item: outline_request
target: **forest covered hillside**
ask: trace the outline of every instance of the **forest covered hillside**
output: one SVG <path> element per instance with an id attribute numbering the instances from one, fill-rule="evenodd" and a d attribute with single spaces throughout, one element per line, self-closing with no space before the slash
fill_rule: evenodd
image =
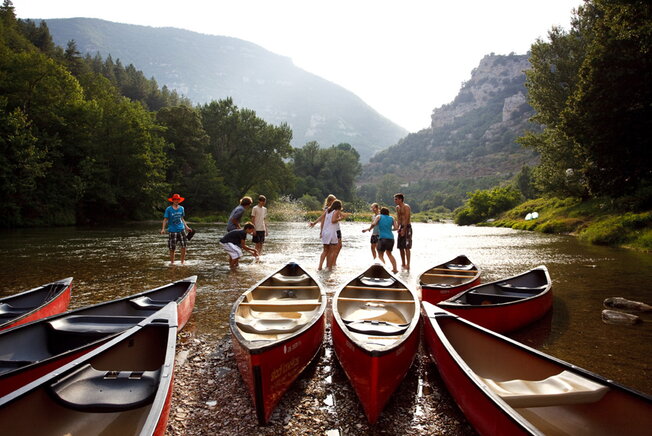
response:
<path id="1" fill-rule="evenodd" d="M 258 116 L 271 124 L 287 123 L 293 130 L 292 146 L 297 147 L 314 140 L 324 147 L 348 142 L 360 153 L 362 162 L 367 161 L 373 154 L 396 143 L 407 131 L 379 114 L 353 93 L 335 84 L 296 67 L 289 58 L 272 53 L 255 44 L 235 38 L 203 34 L 174 28 L 157 28 L 116 23 L 97 19 L 72 18 L 68 19 L 45 19 L 54 42 L 63 48 L 72 39 L 82 54 L 108 56 L 124 65 L 132 64 L 147 76 L 155 78 L 159 85 L 175 90 L 198 104 L 231 97 L 236 105 L 254 110 Z"/>
<path id="2" fill-rule="evenodd" d="M 530 67 L 527 55 L 499 55 L 491 54 L 484 57 L 473 71 L 469 80 L 463 83 L 457 97 L 450 103 L 433 110 L 431 127 L 408 135 L 393 146 L 375 155 L 364 168 L 359 183 L 361 196 L 370 201 L 387 201 L 393 192 L 403 191 L 411 201 L 412 206 L 420 210 L 441 206 L 452 210 L 464 202 L 467 192 L 492 187 L 512 177 L 521 170 L 524 165 L 534 165 L 538 162 L 536 153 L 521 147 L 515 140 L 528 129 L 537 129 L 527 120 L 535 113 L 527 101 L 524 71 Z"/>

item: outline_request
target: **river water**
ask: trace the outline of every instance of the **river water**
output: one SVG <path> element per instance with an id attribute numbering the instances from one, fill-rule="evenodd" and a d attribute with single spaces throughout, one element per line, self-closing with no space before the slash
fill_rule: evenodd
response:
<path id="1" fill-rule="evenodd" d="M 0 245 L 3 275 L 0 297 L 68 276 L 74 276 L 71 308 L 124 296 L 192 275 L 198 275 L 198 291 L 195 310 L 188 327 L 217 340 L 229 333 L 228 316 L 231 306 L 239 294 L 292 259 L 320 280 L 330 296 L 341 286 L 368 267 L 372 262 L 368 234 L 360 231 L 368 225 L 362 223 L 342 223 L 344 245 L 334 272 L 316 272 L 321 247 L 317 229 L 310 229 L 305 222 L 272 223 L 263 255 L 258 263 L 250 256 L 245 256 L 237 273 L 229 271 L 227 259 L 217 242 L 226 230 L 224 224 L 196 224 L 197 234 L 189 245 L 187 266 L 169 266 L 166 237 L 159 234 L 160 221 L 118 227 L 25 229 L 2 231 Z M 551 315 L 511 336 L 533 347 L 641 391 L 652 395 L 652 314 L 643 317 L 646 322 L 633 326 L 606 325 L 601 320 L 604 298 L 618 296 L 652 304 L 652 255 L 628 250 L 586 245 L 572 237 L 540 234 L 501 228 L 459 227 L 452 224 L 415 223 L 411 271 L 398 273 L 402 280 L 415 288 L 420 272 L 460 254 L 465 254 L 483 269 L 483 283 L 517 274 L 539 265 L 547 266 L 553 281 L 554 303 Z"/>

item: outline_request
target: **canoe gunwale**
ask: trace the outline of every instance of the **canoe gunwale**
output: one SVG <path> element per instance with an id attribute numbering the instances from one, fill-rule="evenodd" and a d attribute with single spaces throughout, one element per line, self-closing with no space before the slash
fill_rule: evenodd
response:
<path id="1" fill-rule="evenodd" d="M 37 292 L 47 287 L 59 287 L 54 295 L 44 301 L 40 305 L 5 322 L 0 324 L 0 330 L 4 330 L 23 325 L 43 319 L 43 315 L 39 318 L 29 321 L 25 321 L 25 319 L 35 315 L 41 311 L 46 311 L 50 306 L 54 306 L 62 299 L 67 299 L 63 313 L 68 306 L 71 294 L 73 277 L 63 279 L 52 282 L 12 295 L 6 297 L 0 298 L 0 303 L 5 303 L 28 295 L 31 293 Z M 45 317 L 59 314 L 57 313 L 49 315 L 45 315 Z"/>

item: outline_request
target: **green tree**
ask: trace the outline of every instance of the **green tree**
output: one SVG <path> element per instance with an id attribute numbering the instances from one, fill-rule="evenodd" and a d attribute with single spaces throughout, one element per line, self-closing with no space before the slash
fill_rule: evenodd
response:
<path id="1" fill-rule="evenodd" d="M 157 121 L 164 129 L 162 135 L 168 144 L 167 153 L 170 165 L 167 171 L 166 180 L 171 187 L 171 191 L 179 192 L 192 199 L 192 208 L 207 210 L 223 210 L 229 207 L 229 198 L 228 191 L 212 156 L 208 151 L 209 139 L 202 125 L 198 111 L 188 106 L 175 106 L 161 109 L 156 116 Z"/>
<path id="2" fill-rule="evenodd" d="M 292 176 L 284 160 L 290 157 L 292 150 L 290 143 L 293 131 L 285 124 L 275 126 L 269 125 L 251 110 L 238 108 L 229 97 L 228 99 L 204 104 L 200 109 L 203 126 L 210 138 L 209 149 L 227 184 L 238 199 L 251 190 L 265 190 L 269 194 L 277 194 L 285 188 Z"/>

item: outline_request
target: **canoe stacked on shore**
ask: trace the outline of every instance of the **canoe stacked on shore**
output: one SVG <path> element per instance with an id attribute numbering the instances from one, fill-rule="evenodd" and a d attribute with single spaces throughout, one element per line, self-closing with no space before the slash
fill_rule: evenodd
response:
<path id="1" fill-rule="evenodd" d="M 177 304 L 170 303 L 151 316 L 81 357 L 12 393 L 0 398 L 0 428 L 3 435 L 80 435 L 89 436 L 122 435 L 164 436 L 170 408 L 177 328 Z"/>
<path id="2" fill-rule="evenodd" d="M 331 325 L 333 346 L 339 362 L 350 381 L 363 407 L 368 420 L 371 424 L 375 423 L 386 404 L 407 373 L 417 353 L 419 341 L 419 302 L 416 293 L 392 275 L 381 265 L 375 264 L 341 288 L 333 297 Z"/>
<path id="3" fill-rule="evenodd" d="M 286 390 L 315 357 L 321 348 L 325 332 L 325 311 L 327 303 L 327 297 L 317 282 L 296 263 L 289 263 L 283 268 L 267 277 L 242 294 L 233 306 L 229 322 L 232 335 L 234 352 L 241 375 L 249 389 L 259 423 L 264 425 L 269 419 L 274 409 Z"/>
<path id="4" fill-rule="evenodd" d="M 192 276 L 167 285 L 119 299 L 82 308 L 43 319 L 8 330 L 0 332 L 0 396 L 5 395 L 79 357 L 118 334 L 132 327 L 157 312 L 171 302 L 176 302 L 177 325 L 180 329 L 186 324 L 193 310 L 196 292 L 196 276 Z"/>
<path id="5" fill-rule="evenodd" d="M 552 290 L 552 283 L 546 266 L 540 266 L 524 273 L 511 277 L 474 287 L 436 304 L 439 306 L 470 321 L 499 333 L 514 331 L 543 317 L 552 307 L 553 299 Z"/>
<path id="6" fill-rule="evenodd" d="M 422 301 L 427 301 L 433 304 L 451 297 L 464 290 L 480 284 L 480 280 L 481 270 L 464 255 L 460 255 L 444 263 L 437 265 L 421 274 L 419 278 L 419 284 L 421 288 L 421 297 Z"/>
<path id="7" fill-rule="evenodd" d="M 423 302 L 424 336 L 430 356 L 436 364 L 440 374 L 452 396 L 473 426 L 482 435 L 649 435 L 652 428 L 652 397 L 626 388 L 602 377 L 550 356 L 486 329 L 431 304 Z"/>
<path id="8" fill-rule="evenodd" d="M 46 284 L 18 294 L 6 297 L 0 299 L 0 330 L 7 329 L 66 311 L 71 297 L 72 277 Z"/>

